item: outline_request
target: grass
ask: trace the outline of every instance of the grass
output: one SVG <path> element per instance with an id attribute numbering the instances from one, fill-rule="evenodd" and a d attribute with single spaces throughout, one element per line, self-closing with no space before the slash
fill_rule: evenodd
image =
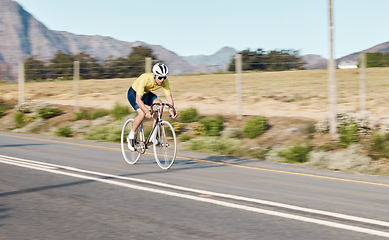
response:
<path id="1" fill-rule="evenodd" d="M 245 104 L 249 104 L 253 98 L 257 103 L 264 100 L 263 96 L 275 96 L 269 100 L 279 101 L 285 101 L 279 104 L 299 105 L 296 95 L 307 101 L 312 100 L 309 107 L 320 110 L 327 108 L 327 92 L 328 79 L 327 70 L 304 70 L 300 71 L 268 72 L 249 72 L 243 73 L 243 95 L 250 99 L 243 98 Z M 235 104 L 236 74 L 211 74 L 209 75 L 169 76 L 170 84 L 176 101 L 188 102 L 188 94 L 209 97 L 215 96 Z M 117 102 L 122 105 L 128 105 L 126 97 L 126 91 L 135 78 L 128 79 L 86 80 L 80 81 L 81 104 L 88 102 L 90 104 L 94 103 L 100 107 L 109 104 L 106 108 L 111 108 Z M 38 101 L 73 101 L 73 81 L 50 82 L 27 82 L 25 87 L 26 95 L 26 102 L 31 100 Z M 358 101 L 359 72 L 358 68 L 348 70 L 337 70 L 336 75 L 338 92 L 341 93 L 338 97 L 339 109 L 358 109 Z M 389 68 L 373 68 L 367 70 L 367 96 L 369 100 L 367 106 L 374 114 L 375 106 L 386 106 L 387 100 L 386 94 L 389 90 L 387 79 Z M 4 96 L 13 92 L 17 93 L 17 84 L 2 84 L 0 95 Z M 158 90 L 157 94 L 163 96 L 162 90 Z M 305 103 L 301 108 L 308 107 Z M 211 103 L 214 98 L 209 98 Z M 194 99 L 194 104 L 199 101 Z"/>

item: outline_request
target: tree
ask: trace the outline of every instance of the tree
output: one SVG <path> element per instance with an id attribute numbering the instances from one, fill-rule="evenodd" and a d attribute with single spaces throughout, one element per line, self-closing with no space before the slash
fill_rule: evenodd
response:
<path id="1" fill-rule="evenodd" d="M 80 61 L 80 76 L 84 79 L 96 79 L 103 78 L 103 74 L 102 73 L 104 72 L 103 67 L 99 62 L 97 58 L 93 57 L 85 52 L 86 51 L 84 51 L 77 54 L 73 57 L 75 61 Z"/>
<path id="2" fill-rule="evenodd" d="M 25 74 L 26 81 L 31 80 L 41 80 L 46 79 L 47 75 L 47 70 L 45 66 L 45 62 L 40 60 L 37 60 L 35 55 L 30 57 L 24 60 L 24 64 Z"/>
<path id="3" fill-rule="evenodd" d="M 274 50 L 267 52 L 260 48 L 255 51 L 245 50 L 241 52 L 242 56 L 242 70 L 251 70 L 274 71 L 280 71 L 294 69 L 303 69 L 303 65 L 306 63 L 302 61 L 298 51 L 290 50 Z M 233 60 L 229 66 L 229 71 L 235 71 L 235 61 Z"/>
<path id="4" fill-rule="evenodd" d="M 52 78 L 61 78 L 59 77 L 68 78 L 72 76 L 73 76 L 73 64 L 74 58 L 72 55 L 68 54 L 65 53 L 60 50 L 57 50 L 55 57 L 50 60 L 50 64 L 48 68 Z"/>
<path id="5" fill-rule="evenodd" d="M 138 47 L 134 47 L 132 51 L 129 55 L 128 57 L 129 71 L 129 77 L 136 77 L 143 73 L 144 73 L 145 65 L 145 58 L 148 57 L 153 58 L 151 59 L 156 59 L 156 57 L 152 54 L 152 50 L 151 49 L 147 47 L 140 46 Z"/>
<path id="6" fill-rule="evenodd" d="M 373 53 L 366 53 L 366 66 L 367 68 L 376 67 L 388 67 L 389 65 L 389 53 L 385 53 L 375 52 Z"/>

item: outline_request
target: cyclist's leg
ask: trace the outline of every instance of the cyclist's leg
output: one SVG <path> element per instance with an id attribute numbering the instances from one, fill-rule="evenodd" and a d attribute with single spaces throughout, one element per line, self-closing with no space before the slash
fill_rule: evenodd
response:
<path id="1" fill-rule="evenodd" d="M 130 104 L 137 113 L 137 117 L 135 117 L 132 127 L 132 133 L 136 132 L 137 128 L 139 127 L 141 123 L 144 119 L 145 118 L 145 114 L 136 103 L 136 93 L 135 91 L 131 86 L 129 90 L 128 89 L 127 97 Z M 131 137 L 133 137 L 132 135 Z"/>
<path id="2" fill-rule="evenodd" d="M 142 121 L 143 121 L 145 117 L 145 113 L 139 108 L 136 110 L 137 114 L 137 115 L 134 120 L 132 128 L 132 131 L 135 132 L 140 125 Z"/>

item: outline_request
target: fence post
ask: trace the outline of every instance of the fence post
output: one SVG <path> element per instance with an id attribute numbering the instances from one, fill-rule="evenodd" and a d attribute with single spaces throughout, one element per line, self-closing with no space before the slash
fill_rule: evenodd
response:
<path id="1" fill-rule="evenodd" d="M 150 57 L 146 57 L 145 60 L 145 73 L 151 73 L 152 63 L 152 58 Z"/>
<path id="2" fill-rule="evenodd" d="M 79 100 L 79 84 L 80 66 L 80 62 L 78 61 L 74 61 L 73 71 L 74 89 L 74 112 L 76 113 L 80 111 Z"/>
<path id="3" fill-rule="evenodd" d="M 21 62 L 18 67 L 18 104 L 21 105 L 25 100 L 24 91 L 25 79 L 24 64 L 25 63 Z"/>
<path id="4" fill-rule="evenodd" d="M 235 57 L 235 65 L 236 79 L 236 83 L 237 101 L 237 119 L 240 120 L 242 119 L 242 55 L 240 54 L 236 54 Z"/>
<path id="5" fill-rule="evenodd" d="M 364 51 L 360 53 L 360 82 L 359 80 L 360 85 L 359 92 L 360 108 L 360 112 L 362 112 L 366 111 L 366 55 Z"/>
<path id="6" fill-rule="evenodd" d="M 332 0 L 329 0 L 329 18 L 330 24 L 329 22 L 330 40 L 330 58 L 328 62 L 329 86 L 329 121 L 330 133 L 333 139 L 337 139 L 337 113 L 336 108 L 337 100 L 336 91 L 337 93 L 335 74 L 335 68 L 336 70 L 335 62 L 333 54 L 333 31 L 332 8 Z"/>

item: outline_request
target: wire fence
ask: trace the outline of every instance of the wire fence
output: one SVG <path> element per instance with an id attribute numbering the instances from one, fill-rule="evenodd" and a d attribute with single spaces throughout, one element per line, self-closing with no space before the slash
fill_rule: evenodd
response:
<path id="1" fill-rule="evenodd" d="M 185 77 L 185 81 L 181 81 L 172 84 L 173 88 L 179 84 L 178 91 L 187 93 L 186 100 L 196 102 L 198 98 L 206 101 L 213 98 L 216 102 L 209 101 L 209 106 L 217 104 L 219 95 L 230 96 L 232 100 L 229 111 L 236 112 L 238 119 L 247 114 L 267 113 L 264 106 L 258 104 L 276 103 L 274 111 L 286 115 L 296 108 L 307 111 L 304 116 L 310 117 L 312 109 L 325 116 L 328 108 L 328 79 L 326 70 L 308 71 L 288 71 L 284 73 L 268 71 L 243 71 L 243 61 L 240 70 L 235 70 L 235 75 L 227 74 L 200 75 L 193 75 Z M 339 111 L 361 112 L 363 110 L 371 111 L 381 115 L 389 112 L 386 102 L 389 100 L 389 86 L 385 77 L 389 72 L 388 68 L 364 69 L 365 76 L 361 73 L 361 69 L 349 71 L 337 70 L 338 100 Z M 44 68 L 32 68 L 35 66 L 25 64 L 23 71 L 19 72 L 19 79 L 28 81 L 33 80 L 28 78 L 28 71 L 37 75 L 41 74 L 40 80 L 44 81 L 53 80 L 83 80 L 94 71 L 98 72 L 101 68 L 97 66 L 89 65 L 95 62 L 79 62 L 79 73 L 75 73 L 74 63 L 48 65 Z M 136 77 L 150 69 L 155 60 L 151 61 L 144 60 L 137 61 L 135 65 L 125 66 L 125 60 L 121 62 L 125 74 L 131 73 Z M 84 85 L 78 83 L 81 95 L 95 91 L 94 94 L 101 94 L 101 90 L 113 95 L 116 90 L 102 89 L 93 90 Z M 24 87 L 20 82 L 19 95 L 19 102 L 24 102 Z M 209 96 L 204 96 L 205 92 L 195 92 L 201 86 L 212 90 L 208 92 Z M 117 78 L 118 75 L 113 74 L 107 67 L 106 78 Z M 75 109 L 79 109 L 80 101 L 74 100 Z M 360 81 L 365 82 L 365 88 L 362 90 Z M 52 93 L 46 92 L 45 95 L 55 95 L 59 92 Z M 281 63 L 277 62 L 268 64 L 290 64 L 287 62 Z M 74 89 L 68 95 L 76 94 Z M 50 74 L 43 70 L 52 70 Z M 40 99 L 33 97 L 34 102 Z M 24 85 L 28 93 L 28 85 Z M 123 75 L 123 79 L 129 76 Z M 30 96 L 27 100 L 31 100 Z"/>

